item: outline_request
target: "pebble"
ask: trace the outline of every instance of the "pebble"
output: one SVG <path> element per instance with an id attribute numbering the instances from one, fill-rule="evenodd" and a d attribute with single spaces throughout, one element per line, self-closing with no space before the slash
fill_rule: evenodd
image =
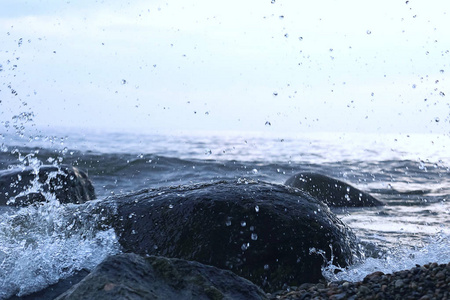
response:
<path id="1" fill-rule="evenodd" d="M 385 274 L 381 272 L 375 272 L 366 276 L 362 282 L 345 282 L 347 281 L 313 284 L 303 284 L 298 287 L 291 288 L 289 292 L 285 291 L 280 291 L 268 296 L 269 299 L 281 299 L 285 300 L 302 299 L 330 299 L 334 300 L 349 299 L 400 299 L 404 300 L 415 299 L 427 300 L 428 299 L 445 299 L 450 300 L 450 263 L 446 264 L 431 263 L 421 266 L 417 265 L 413 269 L 396 272 L 392 274 Z"/>
<path id="2" fill-rule="evenodd" d="M 395 288 L 401 288 L 404 284 L 403 280 L 399 279 L 400 280 L 396 280 L 394 284 Z"/>

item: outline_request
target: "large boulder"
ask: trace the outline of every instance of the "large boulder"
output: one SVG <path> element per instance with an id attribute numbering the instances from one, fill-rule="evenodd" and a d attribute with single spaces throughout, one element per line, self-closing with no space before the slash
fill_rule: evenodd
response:
<path id="1" fill-rule="evenodd" d="M 332 207 L 366 207 L 381 206 L 385 204 L 369 194 L 362 191 L 342 181 L 320 174 L 309 172 L 303 172 L 295 175 L 289 178 L 284 184 L 290 186 L 303 190 L 323 202 Z"/>
<path id="2" fill-rule="evenodd" d="M 13 169 L 0 171 L 0 205 L 25 206 L 33 203 L 46 201 L 46 194 L 54 195 L 61 203 L 83 203 L 89 200 L 95 199 L 95 192 L 92 184 L 85 173 L 75 167 L 64 165 L 59 166 L 47 165 L 43 165 L 36 169 L 31 167 Z"/>
<path id="3" fill-rule="evenodd" d="M 153 255 L 190 260 L 232 271 L 269 291 L 279 290 L 287 285 L 297 285 L 307 282 L 316 282 L 323 278 L 321 268 L 326 260 L 336 265 L 344 267 L 353 262 L 359 253 L 356 238 L 349 228 L 344 224 L 320 201 L 306 193 L 286 186 L 259 182 L 218 182 L 214 183 L 146 190 L 121 196 L 115 196 L 99 202 L 95 210 L 99 212 L 106 211 L 101 207 L 114 207 L 115 218 L 102 218 L 110 225 L 114 226 L 119 237 L 119 241 L 124 251 L 147 255 Z"/>
<path id="4" fill-rule="evenodd" d="M 229 271 L 222 270 L 195 262 L 151 256 L 146 258 L 133 254 L 123 254 L 109 257 L 93 270 L 87 277 L 56 299 L 61 300 L 84 299 L 96 300 L 115 299 L 196 299 L 238 300 L 267 299 L 263 291 L 249 281 L 242 278 Z"/>

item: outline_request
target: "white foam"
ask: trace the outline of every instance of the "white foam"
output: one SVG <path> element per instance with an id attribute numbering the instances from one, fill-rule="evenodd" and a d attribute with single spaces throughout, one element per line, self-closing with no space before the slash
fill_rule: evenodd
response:
<path id="1" fill-rule="evenodd" d="M 0 215 L 0 270 L 0 299 L 8 298 L 13 295 L 22 296 L 42 289 L 56 282 L 60 279 L 68 277 L 78 270 L 85 269 L 91 270 L 109 255 L 117 253 L 119 249 L 117 238 L 113 229 L 97 230 L 93 221 L 83 220 L 81 227 L 74 216 L 73 211 L 73 205 L 60 205 L 55 199 L 38 207 L 34 206 L 23 208 L 13 213 L 7 212 Z"/>
<path id="2" fill-rule="evenodd" d="M 389 274 L 397 271 L 410 269 L 418 265 L 423 265 L 429 263 L 435 262 L 439 264 L 446 264 L 450 262 L 450 234 L 441 233 L 429 240 L 425 246 L 419 248 L 401 247 L 393 249 L 381 258 L 367 258 L 361 262 L 347 268 L 336 274 L 333 272 L 336 268 L 332 266 L 328 266 L 321 271 L 327 280 L 334 281 L 338 281 L 343 280 L 353 282 L 362 281 L 364 277 L 376 271 L 380 271 L 386 274 Z"/>

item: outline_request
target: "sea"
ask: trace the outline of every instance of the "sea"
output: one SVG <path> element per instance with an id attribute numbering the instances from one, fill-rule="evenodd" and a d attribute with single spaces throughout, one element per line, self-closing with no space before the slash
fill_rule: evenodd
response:
<path id="1" fill-rule="evenodd" d="M 223 180 L 238 181 L 248 179 L 282 184 L 294 174 L 305 171 L 317 172 L 346 182 L 387 203 L 384 207 L 337 209 L 333 211 L 351 228 L 367 251 L 362 260 L 336 273 L 333 266 L 325 265 L 322 271 L 327 280 L 359 281 L 374 271 L 389 273 L 432 262 L 450 263 L 450 134 L 438 134 L 297 133 L 287 132 L 216 132 L 202 131 L 141 133 L 137 131 L 122 132 L 55 129 L 30 133 L 7 131 L 0 134 L 0 170 L 47 165 L 72 165 L 86 172 L 94 185 L 98 202 L 107 197 L 147 188 L 185 185 Z M 117 237 L 112 229 L 99 229 L 94 226 L 95 216 L 83 220 L 83 227 L 69 223 L 68 208 L 76 204 L 61 204 L 50 194 L 46 194 L 47 201 L 44 205 L 19 208 L 0 207 L 0 299 L 7 299 L 13 295 L 22 296 L 42 289 L 83 269 L 93 270 L 106 256 L 121 252 Z"/>

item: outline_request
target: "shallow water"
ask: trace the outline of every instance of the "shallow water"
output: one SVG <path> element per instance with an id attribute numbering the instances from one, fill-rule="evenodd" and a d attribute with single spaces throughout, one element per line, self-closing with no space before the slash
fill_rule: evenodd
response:
<path id="1" fill-rule="evenodd" d="M 354 230 L 363 245 L 369 249 L 366 260 L 337 274 L 332 273 L 332 268 L 324 269 L 324 274 L 328 279 L 349 280 L 360 280 L 369 273 L 380 270 L 386 273 L 430 262 L 448 263 L 450 255 L 450 153 L 446 147 L 450 144 L 449 136 L 418 135 L 414 136 L 332 134 L 292 136 L 288 134 L 195 133 L 142 135 L 136 133 L 59 133 L 52 136 L 18 136 L 5 134 L 1 135 L 0 170 L 28 165 L 35 166 L 42 164 L 70 164 L 85 170 L 94 184 L 99 199 L 114 194 L 120 194 L 151 187 L 180 185 L 226 179 L 236 181 L 245 178 L 283 184 L 290 176 L 302 171 L 318 172 L 347 182 L 387 203 L 386 207 L 335 210 L 339 217 Z M 48 194 L 49 203 L 38 208 L 32 207 L 15 210 L 0 207 L 0 299 L 16 294 L 21 295 L 38 290 L 83 268 L 91 269 L 108 255 L 120 251 L 114 232 L 107 228 L 96 229 L 87 222 L 82 227 L 67 212 L 69 206 L 61 205 Z"/>

